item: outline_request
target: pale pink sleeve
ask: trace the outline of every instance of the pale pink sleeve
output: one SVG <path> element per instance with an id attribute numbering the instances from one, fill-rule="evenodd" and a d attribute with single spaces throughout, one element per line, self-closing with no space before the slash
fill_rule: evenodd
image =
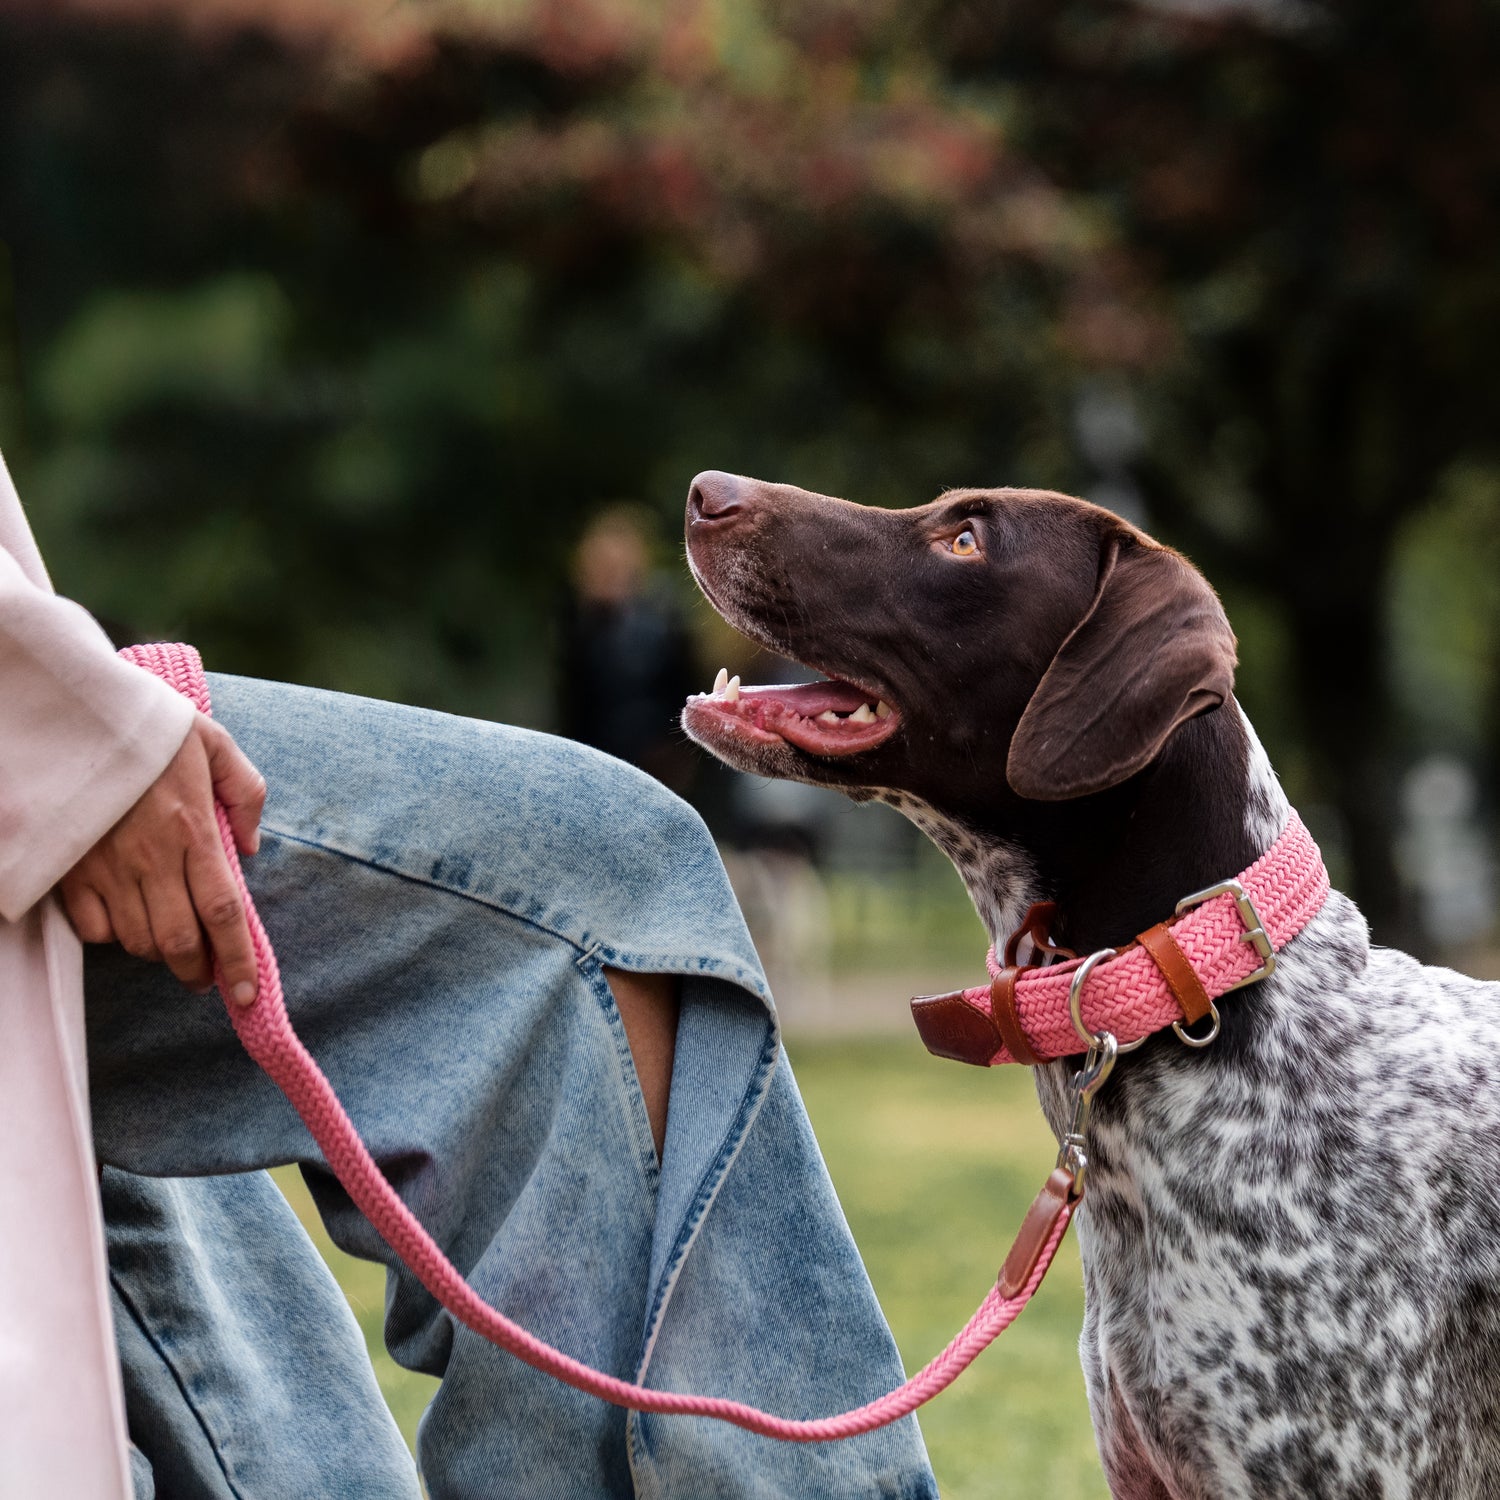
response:
<path id="1" fill-rule="evenodd" d="M 195 716 L 191 705 L 162 681 L 118 658 L 100 628 L 82 608 L 47 591 L 29 578 L 17 558 L 0 546 L 0 916 L 13 922 L 30 909 L 139 798 L 177 753 Z"/>

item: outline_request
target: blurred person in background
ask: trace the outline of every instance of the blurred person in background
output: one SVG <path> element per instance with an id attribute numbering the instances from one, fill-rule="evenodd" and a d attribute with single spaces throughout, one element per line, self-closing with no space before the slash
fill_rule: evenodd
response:
<path id="1" fill-rule="evenodd" d="M 678 719 L 685 698 L 709 686 L 690 631 L 668 580 L 653 574 L 652 561 L 659 525 L 649 511 L 634 505 L 616 503 L 591 520 L 572 555 L 571 583 L 560 634 L 558 694 L 560 732 L 643 769 L 698 806 L 722 840 L 721 850 L 733 887 L 783 1013 L 799 1011 L 826 989 L 829 961 L 827 895 L 814 861 L 833 799 L 825 792 L 791 783 L 770 782 L 704 762 L 680 731 Z M 773 680 L 796 681 L 813 675 L 796 663 L 774 658 Z"/>
<path id="2" fill-rule="evenodd" d="M 681 795 L 689 796 L 701 762 L 677 725 L 684 699 L 701 687 L 691 635 L 671 590 L 652 574 L 653 517 L 639 506 L 611 505 L 591 521 L 573 553 L 569 594 L 560 632 L 558 703 L 560 732 L 643 769 Z"/>

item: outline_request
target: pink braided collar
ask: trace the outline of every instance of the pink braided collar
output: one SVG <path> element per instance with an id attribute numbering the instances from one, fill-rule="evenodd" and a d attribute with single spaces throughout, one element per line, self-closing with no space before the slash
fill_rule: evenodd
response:
<path id="1" fill-rule="evenodd" d="M 1295 812 L 1273 846 L 1233 881 L 1185 899 L 1168 930 L 1211 1000 L 1270 972 L 1274 958 L 1321 909 L 1331 886 L 1319 849 Z M 1183 1012 L 1162 970 L 1143 946 L 1132 944 L 1113 957 L 1108 949 L 1091 963 L 1088 957 L 1021 971 L 1015 985 L 1015 1016 L 1038 1059 L 1047 1060 L 1079 1054 L 1086 1046 L 1070 1014 L 1070 990 L 1080 967 L 1091 965 L 1078 990 L 1082 1024 L 1087 1033 L 1112 1032 L 1122 1050 L 1183 1019 Z M 979 986 L 942 997 L 920 997 L 913 1001 L 913 1015 L 928 1047 L 941 1055 L 992 1066 L 1016 1061 L 996 1030 L 991 1008 L 992 986 Z M 993 946 L 986 957 L 992 979 L 1000 975 L 1001 967 Z M 1228 887 L 1235 883 L 1243 890 L 1243 902 Z M 974 1012 L 967 1019 L 959 1006 Z"/>

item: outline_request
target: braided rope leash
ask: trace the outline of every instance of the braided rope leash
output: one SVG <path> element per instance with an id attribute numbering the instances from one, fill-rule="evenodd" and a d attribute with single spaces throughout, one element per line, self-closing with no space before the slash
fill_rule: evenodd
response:
<path id="1" fill-rule="evenodd" d="M 288 1018 L 276 957 L 245 883 L 227 813 L 216 806 L 220 834 L 248 919 L 257 962 L 258 995 L 247 1007 L 225 1000 L 229 1018 L 245 1050 L 279 1087 L 303 1121 L 338 1181 L 388 1245 L 444 1308 L 461 1323 L 533 1367 L 618 1406 L 645 1412 L 711 1417 L 784 1442 L 818 1442 L 852 1437 L 900 1420 L 943 1390 L 1017 1317 L 1038 1288 L 1064 1236 L 1080 1193 L 1073 1175 L 1056 1169 L 1034 1204 L 998 1281 L 969 1322 L 937 1357 L 898 1389 L 851 1411 L 824 1418 L 790 1420 L 732 1400 L 655 1390 L 604 1374 L 550 1346 L 489 1306 L 472 1290 L 384 1177 L 320 1068 L 295 1033 Z M 206 679 L 197 650 L 181 643 L 130 647 L 120 655 L 166 680 L 206 715 L 212 713 Z M 221 993 L 226 993 L 222 973 L 215 971 Z"/>

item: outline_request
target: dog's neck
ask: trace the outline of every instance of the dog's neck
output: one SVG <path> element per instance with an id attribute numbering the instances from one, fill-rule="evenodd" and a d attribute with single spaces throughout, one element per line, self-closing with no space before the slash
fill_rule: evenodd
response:
<path id="1" fill-rule="evenodd" d="M 1177 902 L 1188 894 L 1241 873 L 1270 847 L 1289 819 L 1290 807 L 1255 732 L 1236 702 L 1224 709 L 1190 721 L 1179 730 L 1157 761 L 1131 783 L 1099 798 L 1093 815 L 1061 820 L 1067 836 L 1033 854 L 1044 896 L 1059 903 L 1054 940 L 1083 954 L 1105 946 L 1120 947 L 1150 926 L 1173 917 Z"/>
<path id="2" fill-rule="evenodd" d="M 936 819 L 931 809 L 903 808 L 954 860 L 999 950 L 1033 901 L 1047 899 L 1059 903 L 1050 940 L 1081 954 L 1123 946 L 1142 930 L 1171 918 L 1181 898 L 1243 871 L 1276 842 L 1292 811 L 1257 735 L 1236 702 L 1188 722 L 1153 766 L 1125 785 L 1082 803 L 1035 805 L 1033 815 L 992 836 Z M 1072 1110 L 1072 1064 L 1065 1060 L 1034 1070 L 1043 1112 L 1060 1140 Z M 1251 1008 L 1241 1003 L 1226 1015 L 1226 1039 L 1221 1048 L 1243 1035 Z M 1130 1171 L 1129 1152 L 1115 1151 L 1113 1171 Z"/>
<path id="3" fill-rule="evenodd" d="M 1125 785 L 1075 803 L 1035 803 L 1009 809 L 991 826 L 948 819 L 920 800 L 892 792 L 884 795 L 942 848 L 956 866 L 997 948 L 1002 947 L 1032 901 L 1051 900 L 1059 905 L 1052 940 L 1081 953 L 1123 945 L 1144 929 L 1171 917 L 1181 897 L 1240 873 L 1269 847 L 1285 825 L 1291 810 L 1256 734 L 1236 702 L 1184 724 L 1152 766 Z"/>

